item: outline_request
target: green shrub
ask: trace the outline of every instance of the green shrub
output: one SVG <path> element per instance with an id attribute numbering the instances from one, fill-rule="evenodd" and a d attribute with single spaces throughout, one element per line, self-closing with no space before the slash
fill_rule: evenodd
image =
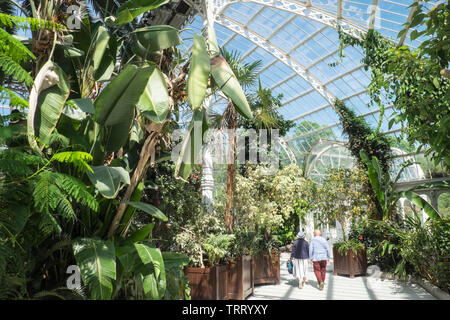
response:
<path id="1" fill-rule="evenodd" d="M 348 254 L 350 251 L 354 254 L 352 255 L 357 255 L 359 251 L 363 250 L 364 248 L 364 244 L 360 241 L 353 239 L 351 239 L 347 241 L 335 242 L 334 246 L 337 250 L 339 254 L 344 256 Z"/>

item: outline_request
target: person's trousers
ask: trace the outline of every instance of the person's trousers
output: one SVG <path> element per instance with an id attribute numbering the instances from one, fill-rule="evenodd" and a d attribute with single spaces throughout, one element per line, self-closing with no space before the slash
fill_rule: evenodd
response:
<path id="1" fill-rule="evenodd" d="M 327 260 L 322 260 L 320 261 L 313 261 L 313 265 L 314 273 L 319 283 L 325 281 L 326 271 Z"/>
<path id="2" fill-rule="evenodd" d="M 293 276 L 299 279 L 300 282 L 301 278 L 306 278 L 306 273 L 308 265 L 308 259 L 294 259 L 292 260 L 293 264 Z"/>

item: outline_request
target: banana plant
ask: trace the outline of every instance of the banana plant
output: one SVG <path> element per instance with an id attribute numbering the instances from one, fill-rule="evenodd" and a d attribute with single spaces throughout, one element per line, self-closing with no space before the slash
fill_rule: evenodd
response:
<path id="1" fill-rule="evenodd" d="M 392 181 L 389 171 L 383 174 L 379 161 L 375 155 L 370 159 L 365 151 L 361 149 L 360 154 L 362 160 L 366 165 L 368 169 L 367 171 L 369 180 L 375 192 L 377 199 L 382 207 L 383 215 L 383 221 L 391 218 L 396 205 L 400 198 L 406 198 L 423 210 L 432 219 L 437 220 L 441 219 L 439 212 L 428 202 L 415 192 L 412 190 L 421 188 L 423 186 L 418 186 L 413 189 L 405 191 L 396 191 L 396 185 L 402 174 L 403 170 L 407 168 L 411 163 L 405 163 Z"/>

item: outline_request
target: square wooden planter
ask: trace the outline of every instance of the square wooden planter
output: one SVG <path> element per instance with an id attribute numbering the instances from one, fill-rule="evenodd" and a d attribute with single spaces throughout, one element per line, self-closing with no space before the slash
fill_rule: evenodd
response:
<path id="1" fill-rule="evenodd" d="M 236 259 L 236 261 L 230 262 L 228 265 L 228 281 L 227 285 L 228 289 L 228 299 L 239 300 L 243 300 L 253 293 L 254 289 L 254 285 L 253 276 L 254 274 L 253 269 L 252 256 L 243 256 Z"/>
<path id="2" fill-rule="evenodd" d="M 255 284 L 280 284 L 280 258 L 279 254 L 276 250 L 272 250 L 272 255 L 270 255 L 268 251 L 266 252 L 261 252 L 254 256 L 253 257 L 254 283 Z"/>
<path id="3" fill-rule="evenodd" d="M 352 279 L 357 275 L 361 275 L 365 276 L 367 269 L 367 262 L 366 249 L 360 250 L 357 255 L 354 255 L 351 249 L 347 255 L 343 255 L 339 254 L 337 248 L 333 247 L 334 272 L 335 275 L 349 275 Z"/>
<path id="4" fill-rule="evenodd" d="M 199 268 L 185 267 L 184 272 L 189 279 L 191 291 L 191 300 L 228 300 L 228 290 L 227 286 L 228 280 L 228 265 L 217 265 L 213 267 Z"/>

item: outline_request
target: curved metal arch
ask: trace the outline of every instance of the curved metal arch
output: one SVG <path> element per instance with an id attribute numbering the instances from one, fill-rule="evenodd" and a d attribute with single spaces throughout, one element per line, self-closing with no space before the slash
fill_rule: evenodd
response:
<path id="1" fill-rule="evenodd" d="M 359 38 L 361 33 L 367 33 L 366 29 L 350 22 L 344 18 L 329 12 L 324 11 L 315 7 L 309 3 L 304 3 L 285 0 L 241 0 L 243 1 L 235 0 L 206 0 L 211 11 L 214 17 L 218 16 L 231 4 L 239 2 L 250 2 L 263 5 L 267 7 L 270 7 L 293 13 L 299 16 L 305 17 L 318 22 L 329 26 L 335 29 L 339 27 L 345 32 L 354 37 Z"/>
<path id="2" fill-rule="evenodd" d="M 336 141 L 324 139 L 319 139 L 311 148 L 308 153 L 305 160 L 305 175 L 307 178 L 310 174 L 314 164 L 316 160 L 320 158 L 324 153 L 331 149 L 336 147 L 340 147 L 344 146 L 345 148 L 345 143 L 341 141 Z M 330 144 L 324 148 L 318 153 L 317 153 L 315 158 L 312 162 L 311 160 L 312 152 L 314 148 L 321 144 L 325 143 L 323 142 L 330 142 Z"/>
<path id="3" fill-rule="evenodd" d="M 237 22 L 223 16 L 222 12 L 229 6 L 240 1 L 234 0 L 205 0 L 201 12 L 205 20 L 204 24 L 210 24 L 213 22 L 217 23 L 229 29 L 242 36 L 273 55 L 280 61 L 285 64 L 312 86 L 313 90 L 316 90 L 332 106 L 334 105 L 335 97 L 328 89 L 303 66 L 289 55 L 289 53 L 282 50 L 273 44 L 268 40 L 251 31 L 245 26 Z M 297 16 L 305 17 L 337 30 L 339 28 L 344 32 L 354 37 L 359 38 L 362 32 L 366 34 L 367 30 L 351 23 L 342 18 L 340 14 L 335 15 L 316 8 L 308 2 L 304 4 L 287 0 L 244 0 L 243 2 L 250 2 L 263 5 L 263 7 L 270 7 L 289 12 Z"/>
<path id="4" fill-rule="evenodd" d="M 297 160 L 294 153 L 291 148 L 282 137 L 279 137 L 279 141 L 278 142 L 279 144 L 283 149 L 286 153 L 291 163 L 293 163 L 297 164 Z"/>
<path id="5" fill-rule="evenodd" d="M 226 28 L 231 30 L 247 39 L 274 56 L 289 67 L 312 86 L 315 90 L 329 102 L 333 104 L 335 100 L 335 96 L 326 89 L 325 86 L 299 63 L 294 59 L 290 57 L 287 53 L 268 41 L 268 40 L 253 32 L 241 24 L 231 19 L 223 17 L 222 15 L 215 18 L 215 22 Z"/>

